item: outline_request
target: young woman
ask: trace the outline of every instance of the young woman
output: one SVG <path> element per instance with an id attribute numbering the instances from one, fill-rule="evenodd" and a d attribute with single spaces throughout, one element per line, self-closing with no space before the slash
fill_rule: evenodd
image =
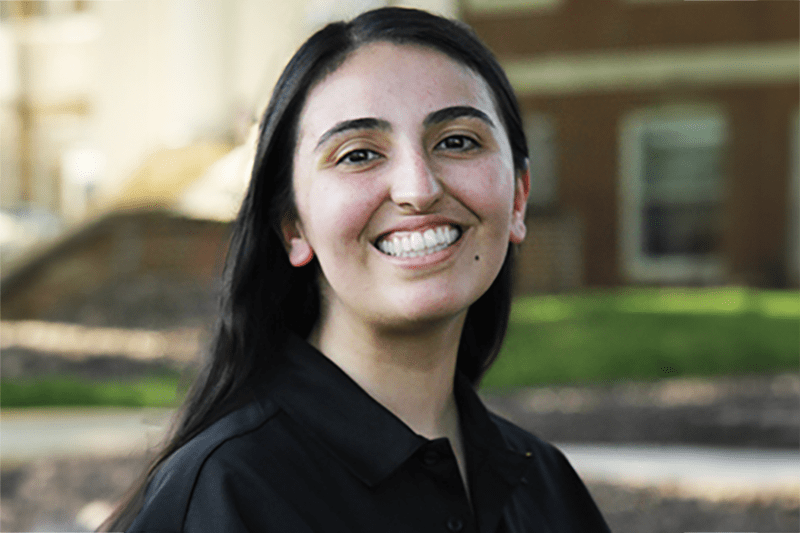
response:
<path id="1" fill-rule="evenodd" d="M 387 8 L 365 13 L 348 23 L 331 24 L 310 38 L 293 57 L 277 84 L 263 119 L 251 183 L 235 225 L 225 273 L 226 285 L 211 356 L 190 393 L 169 442 L 107 526 L 109 530 L 183 532 L 216 531 L 291 532 L 457 531 L 472 532 L 600 532 L 609 530 L 581 481 L 558 450 L 485 410 L 473 388 L 499 351 L 510 309 L 513 249 L 525 236 L 524 214 L 529 185 L 526 144 L 515 97 L 497 61 L 466 27 L 418 10 Z"/>

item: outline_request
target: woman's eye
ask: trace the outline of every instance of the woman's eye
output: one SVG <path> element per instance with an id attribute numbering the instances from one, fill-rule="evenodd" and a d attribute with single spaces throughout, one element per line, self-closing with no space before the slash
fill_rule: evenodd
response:
<path id="1" fill-rule="evenodd" d="M 380 157 L 380 154 L 372 150 L 366 149 L 359 149 L 348 152 L 337 160 L 337 164 L 344 163 L 354 165 L 363 164 L 374 160 Z"/>
<path id="2" fill-rule="evenodd" d="M 473 139 L 467 136 L 461 135 L 452 135 L 439 142 L 436 148 L 448 150 L 463 151 L 471 150 L 479 147 L 479 144 Z"/>

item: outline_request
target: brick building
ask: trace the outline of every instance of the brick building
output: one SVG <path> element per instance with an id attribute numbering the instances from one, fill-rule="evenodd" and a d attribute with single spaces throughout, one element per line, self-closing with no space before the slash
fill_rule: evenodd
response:
<path id="1" fill-rule="evenodd" d="M 582 284 L 587 286 L 739 284 L 774 287 L 798 286 L 798 100 L 800 5 L 796 2 L 692 2 L 661 0 L 463 0 L 462 16 L 500 58 L 520 98 L 532 151 L 531 163 L 534 182 L 530 213 L 531 238 L 523 247 L 519 275 L 522 290 L 552 290 Z"/>

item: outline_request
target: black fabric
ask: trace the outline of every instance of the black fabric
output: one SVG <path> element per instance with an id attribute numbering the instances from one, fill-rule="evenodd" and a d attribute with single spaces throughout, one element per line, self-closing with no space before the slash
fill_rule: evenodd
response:
<path id="1" fill-rule="evenodd" d="M 465 377 L 456 378 L 456 396 L 461 418 L 471 498 L 467 497 L 451 446 L 446 438 L 430 440 L 418 435 L 365 392 L 338 367 L 303 340 L 293 336 L 280 358 L 272 379 L 257 391 L 258 400 L 224 417 L 177 452 L 162 467 L 148 487 L 145 505 L 128 532 L 247 532 L 337 533 L 376 532 L 585 533 L 610 531 L 586 489 L 563 455 L 555 448 L 497 416 L 488 413 Z"/>

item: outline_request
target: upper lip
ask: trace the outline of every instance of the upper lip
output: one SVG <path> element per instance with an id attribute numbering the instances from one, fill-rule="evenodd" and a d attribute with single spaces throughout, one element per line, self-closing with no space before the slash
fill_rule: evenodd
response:
<path id="1" fill-rule="evenodd" d="M 456 226 L 463 230 L 464 225 L 459 223 L 451 218 L 440 215 L 427 215 L 423 216 L 416 216 L 405 219 L 398 222 L 389 228 L 383 231 L 371 241 L 375 244 L 388 235 L 395 232 L 407 232 L 422 231 L 444 225 L 449 225 Z"/>

